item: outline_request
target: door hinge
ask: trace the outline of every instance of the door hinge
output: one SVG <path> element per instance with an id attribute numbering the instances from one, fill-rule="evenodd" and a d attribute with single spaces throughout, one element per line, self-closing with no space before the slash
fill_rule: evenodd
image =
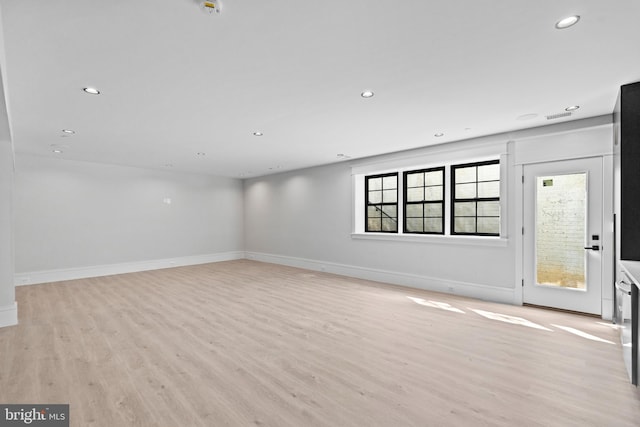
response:
<path id="1" fill-rule="evenodd" d="M 526 234 L 525 233 L 525 230 L 523 226 L 522 228 L 521 232 L 522 230 L 522 235 Z"/>
<path id="2" fill-rule="evenodd" d="M 521 179 L 522 177 L 522 182 L 524 185 L 525 180 L 524 175 L 522 175 Z"/>
<path id="3" fill-rule="evenodd" d="M 524 287 L 524 279 L 522 279 L 521 284 L 522 282 L 522 287 Z"/>

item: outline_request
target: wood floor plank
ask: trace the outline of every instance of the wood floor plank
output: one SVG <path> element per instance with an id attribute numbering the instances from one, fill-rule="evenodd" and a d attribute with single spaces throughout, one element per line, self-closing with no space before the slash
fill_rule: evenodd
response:
<path id="1" fill-rule="evenodd" d="M 640 392 L 627 381 L 617 331 L 595 318 L 534 308 L 503 305 L 247 260 L 241 260 L 16 288 L 20 324 L 0 330 L 0 403 L 70 403 L 72 426 L 473 426 L 640 426 Z M 569 333 L 570 327 L 612 343 L 594 341 Z M 513 323 L 486 318 L 491 315 Z"/>

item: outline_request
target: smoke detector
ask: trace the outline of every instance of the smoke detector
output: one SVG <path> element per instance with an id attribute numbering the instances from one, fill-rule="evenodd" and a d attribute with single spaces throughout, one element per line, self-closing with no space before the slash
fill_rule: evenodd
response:
<path id="1" fill-rule="evenodd" d="M 200 1 L 199 3 L 202 10 L 209 14 L 215 14 L 213 13 L 219 14 L 221 11 L 221 4 L 220 0 L 214 0 L 212 1 Z"/>

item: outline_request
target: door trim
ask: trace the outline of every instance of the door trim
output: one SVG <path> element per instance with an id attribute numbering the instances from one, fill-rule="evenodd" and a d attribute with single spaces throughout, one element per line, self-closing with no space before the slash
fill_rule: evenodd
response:
<path id="1" fill-rule="evenodd" d="M 560 158 L 551 160 L 516 163 L 514 167 L 514 175 L 512 181 L 515 188 L 514 210 L 516 259 L 514 285 L 514 305 L 523 305 L 523 299 L 524 289 L 523 285 L 524 275 L 524 238 L 522 231 L 524 224 L 524 166 L 529 164 L 544 163 L 555 161 L 579 159 L 596 157 L 603 159 L 603 197 L 602 216 L 603 226 L 601 239 L 606 251 L 606 257 L 603 253 L 601 275 L 602 273 L 602 305 L 601 318 L 605 320 L 612 320 L 614 307 L 613 306 L 614 284 L 611 280 L 614 271 L 615 261 L 612 257 L 614 244 L 613 225 L 614 203 L 613 199 L 614 189 L 614 165 L 613 154 L 604 154 L 595 156 L 579 156 L 572 158 Z"/>

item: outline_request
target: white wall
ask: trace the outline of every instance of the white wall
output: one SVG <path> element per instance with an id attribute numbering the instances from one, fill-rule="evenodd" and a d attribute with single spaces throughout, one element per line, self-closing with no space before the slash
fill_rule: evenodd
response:
<path id="1" fill-rule="evenodd" d="M 11 325 L 17 323 L 17 310 L 15 302 L 14 273 L 14 267 L 12 221 L 12 214 L 13 168 L 13 152 L 10 141 L 5 138 L 0 138 L 0 327 Z M 0 124 L 0 135 L 5 134 L 2 130 L 2 124 Z"/>
<path id="2" fill-rule="evenodd" d="M 17 305 L 15 301 L 14 272 L 14 258 L 12 224 L 13 211 L 12 206 L 13 181 L 14 177 L 14 153 L 11 134 L 10 123 L 7 107 L 5 87 L 7 87 L 4 48 L 4 41 L 2 31 L 0 31 L 0 327 L 17 324 Z M 0 13 L 0 23 L 2 18 Z"/>
<path id="3" fill-rule="evenodd" d="M 249 258 L 298 266 L 417 287 L 513 303 L 515 260 L 514 240 L 477 238 L 430 238 L 405 240 L 382 238 L 369 239 L 365 236 L 353 235 L 353 223 L 352 166 L 361 162 L 343 163 L 253 179 L 245 181 L 245 247 Z M 383 164 L 385 159 L 398 159 L 396 154 L 363 161 Z M 412 155 L 421 155 L 429 150 L 415 150 Z M 508 199 L 512 205 L 515 201 L 511 189 Z M 515 229 L 511 219 L 510 230 Z M 503 153 L 498 150 L 496 157 Z"/>
<path id="4" fill-rule="evenodd" d="M 243 257 L 242 181 L 234 179 L 65 160 L 17 154 L 16 159 L 15 188 L 15 266 L 17 283 L 22 284 L 164 267 Z M 170 204 L 165 203 L 166 198 L 172 199 Z"/>
<path id="5" fill-rule="evenodd" d="M 611 153 L 611 118 L 607 117 L 494 136 L 405 152 L 252 179 L 245 180 L 245 248 L 250 258 L 422 288 L 511 303 L 520 303 L 522 299 L 521 281 L 522 277 L 522 242 L 521 237 L 522 197 L 521 186 L 522 164 L 576 157 L 606 155 Z M 475 145 L 502 144 L 510 150 L 502 160 L 508 164 L 505 182 L 506 212 L 506 238 L 496 240 L 443 238 L 367 238 L 354 233 L 352 170 L 366 170 L 372 165 L 396 167 L 411 158 L 443 157 L 443 149 L 451 150 L 457 160 L 463 160 L 465 152 L 472 152 Z"/>

